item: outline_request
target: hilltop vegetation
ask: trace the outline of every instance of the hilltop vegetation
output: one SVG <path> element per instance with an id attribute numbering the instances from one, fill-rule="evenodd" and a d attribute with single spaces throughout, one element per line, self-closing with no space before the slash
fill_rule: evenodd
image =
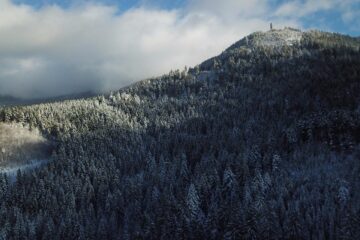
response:
<path id="1" fill-rule="evenodd" d="M 0 120 L 7 123 L 22 123 L 41 130 L 42 134 L 57 144 L 50 163 L 30 174 L 18 174 L 15 185 L 10 185 L 4 175 L 0 180 L 0 236 L 6 239 L 325 239 L 360 239 L 360 226 L 360 140 L 360 43 L 356 38 L 316 31 L 302 32 L 292 29 L 262 33 L 255 33 L 239 41 L 221 54 L 189 70 L 175 71 L 161 77 L 142 81 L 123 90 L 93 98 L 22 107 L 0 109 Z"/>

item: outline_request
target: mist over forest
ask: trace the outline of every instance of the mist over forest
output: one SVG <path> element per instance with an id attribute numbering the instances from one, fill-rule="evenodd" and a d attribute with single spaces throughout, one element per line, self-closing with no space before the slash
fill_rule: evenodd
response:
<path id="1" fill-rule="evenodd" d="M 31 161 L 38 161 L 43 160 L 50 157 L 51 151 L 51 145 L 47 139 L 42 136 L 38 129 L 33 129 L 31 130 L 27 127 L 20 124 L 10 124 L 0 123 L 0 169 L 12 167 L 20 166 L 27 163 Z"/>

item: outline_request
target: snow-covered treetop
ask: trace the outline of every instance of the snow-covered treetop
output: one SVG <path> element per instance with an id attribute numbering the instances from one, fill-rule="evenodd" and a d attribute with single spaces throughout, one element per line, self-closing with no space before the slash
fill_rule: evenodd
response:
<path id="1" fill-rule="evenodd" d="M 290 45 L 290 46 L 300 42 L 304 33 L 300 30 L 292 28 L 287 27 L 283 29 L 275 29 L 264 32 L 259 31 L 249 35 L 237 42 L 227 49 L 227 51 L 235 49 L 241 47 L 248 47 L 253 48 L 251 47 L 268 46 L 275 47 L 279 46 Z"/>
<path id="2" fill-rule="evenodd" d="M 281 30 L 272 30 L 265 32 L 260 32 L 256 33 L 255 37 L 256 36 L 253 40 L 252 44 L 256 46 L 277 46 L 290 45 L 290 46 L 294 44 L 299 43 L 304 33 L 299 30 L 291 28 L 285 28 Z"/>

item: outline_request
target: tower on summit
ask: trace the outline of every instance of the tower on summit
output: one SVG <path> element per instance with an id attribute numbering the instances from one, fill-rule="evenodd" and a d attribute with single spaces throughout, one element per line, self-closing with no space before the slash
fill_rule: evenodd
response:
<path id="1" fill-rule="evenodd" d="M 270 23 L 270 30 L 273 30 L 273 25 L 274 24 Z"/>

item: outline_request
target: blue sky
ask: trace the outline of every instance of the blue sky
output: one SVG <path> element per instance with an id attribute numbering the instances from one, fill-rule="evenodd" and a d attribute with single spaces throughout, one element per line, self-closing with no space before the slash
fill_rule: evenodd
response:
<path id="1" fill-rule="evenodd" d="M 107 5 L 115 5 L 121 10 L 119 11 L 124 11 L 131 8 L 142 6 L 148 6 L 167 9 L 179 8 L 184 6 L 186 4 L 186 0 L 94 0 L 93 3 L 97 3 Z M 85 2 L 89 2 L 91 1 L 79 0 L 13 0 L 14 3 L 19 4 L 28 4 L 38 8 L 43 6 L 55 4 L 65 8 L 67 8 L 75 4 L 80 4 Z"/>
<path id="2" fill-rule="evenodd" d="M 160 75 L 175 69 L 182 69 L 186 66 L 194 66 L 209 58 L 217 55 L 232 44 L 252 32 L 268 30 L 271 21 L 276 29 L 288 26 L 306 30 L 310 28 L 343 33 L 355 36 L 360 36 L 360 0 L 205 0 L 52 0 L 0 0 L 0 95 L 12 95 L 18 97 L 30 98 L 54 96 L 87 91 L 106 91 L 115 90 L 142 79 Z"/>
<path id="3" fill-rule="evenodd" d="M 360 30 L 359 21 L 344 19 L 343 15 L 345 10 L 338 8 L 335 3 L 333 8 L 323 9 L 307 14 L 304 16 L 298 17 L 304 28 L 320 28 L 329 31 L 338 32 L 355 36 L 360 36 Z M 129 9 L 143 6 L 146 7 L 164 9 L 168 10 L 171 9 L 180 9 L 185 8 L 189 4 L 187 0 L 94 0 L 90 2 L 101 4 L 116 6 L 118 9 L 118 13 L 120 14 Z M 64 8 L 68 8 L 72 6 L 89 2 L 85 0 L 13 0 L 14 3 L 19 4 L 27 4 L 36 8 L 40 8 L 47 5 L 55 4 Z M 348 12 L 352 11 L 353 18 L 360 18 L 360 0 L 342 0 L 349 5 Z M 269 4 L 275 8 L 281 6 L 281 5 L 291 1 L 285 0 L 269 0 Z M 294 2 L 306 2 L 304 1 L 293 1 Z M 319 0 L 313 0 L 314 3 Z M 320 0 L 320 2 L 328 2 L 324 1 Z"/>

